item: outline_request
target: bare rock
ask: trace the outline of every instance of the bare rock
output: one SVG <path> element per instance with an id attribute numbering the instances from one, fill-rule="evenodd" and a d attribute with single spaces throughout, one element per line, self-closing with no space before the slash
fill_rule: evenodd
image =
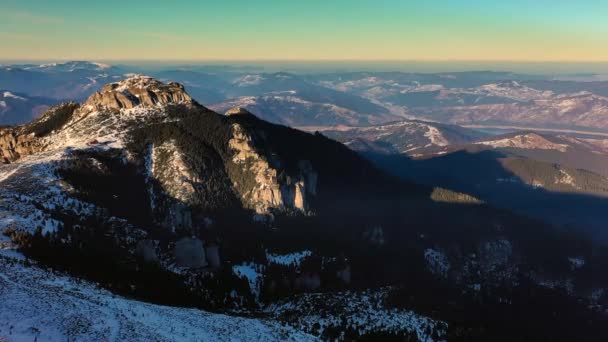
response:
<path id="1" fill-rule="evenodd" d="M 173 103 L 192 104 L 195 102 L 186 92 L 183 85 L 173 82 L 166 84 L 147 76 L 137 75 L 116 83 L 112 83 L 105 86 L 98 92 L 94 94 L 84 103 L 84 107 L 90 106 L 99 109 L 103 108 L 112 109 L 130 109 L 138 106 L 151 107 Z"/>
<path id="2" fill-rule="evenodd" d="M 41 147 L 37 139 L 33 134 L 19 135 L 11 128 L 6 128 L 4 129 L 0 129 L 0 163 L 11 163 L 24 156 L 40 151 Z"/>
<path id="3" fill-rule="evenodd" d="M 177 266 L 181 267 L 192 268 L 198 268 L 207 266 L 207 262 L 203 245 L 202 241 L 200 239 L 192 238 L 182 238 L 175 243 L 174 254 Z"/>
<path id="4" fill-rule="evenodd" d="M 236 115 L 254 115 L 246 109 L 242 107 L 234 107 L 236 108 L 229 109 L 229 110 L 225 112 L 225 115 L 229 116 Z"/>

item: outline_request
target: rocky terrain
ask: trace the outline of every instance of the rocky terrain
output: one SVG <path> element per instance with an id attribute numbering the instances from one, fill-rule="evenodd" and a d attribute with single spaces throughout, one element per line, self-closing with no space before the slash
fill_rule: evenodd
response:
<path id="1" fill-rule="evenodd" d="M 264 121 L 241 107 L 220 115 L 197 103 L 178 83 L 163 83 L 146 76 L 137 75 L 102 87 L 81 104 L 70 102 L 52 108 L 34 122 L 2 130 L 0 178 L 0 222 L 3 254 L 12 258 L 33 260 L 32 274 L 41 274 L 40 266 L 92 281 L 116 294 L 159 304 L 205 309 L 272 320 L 261 322 L 222 316 L 231 324 L 251 325 L 261 338 L 291 337 L 332 339 L 485 340 L 496 337 L 570 339 L 581 334 L 589 341 L 606 337 L 604 309 L 607 280 L 597 275 L 608 255 L 604 248 L 572 231 L 564 232 L 548 224 L 496 209 L 465 193 L 398 180 L 384 172 L 349 148 L 319 133 L 312 134 Z M 80 310 L 74 311 L 77 329 L 57 325 L 65 316 L 53 310 L 51 333 L 83 339 L 110 331 L 125 337 L 123 327 L 129 325 L 137 337 L 148 318 L 169 330 L 191 322 L 183 310 L 133 303 L 138 316 L 117 327 L 111 316 L 126 313 L 123 300 L 109 301 L 108 295 L 86 286 L 84 298 L 108 322 L 91 327 Z M 2 312 L 19 312 L 12 327 L 2 327 L 0 333 L 42 337 L 46 332 L 39 316 L 22 322 L 17 318 L 28 316 L 27 307 L 18 301 L 4 301 Z M 33 282 L 22 274 L 24 263 L 1 277 L 12 294 L 25 298 L 22 283 Z M 220 316 L 191 311 L 212 326 L 204 333 L 197 322 L 185 332 L 192 334 L 222 334 L 215 327 Z M 35 299 L 58 291 L 43 278 L 54 279 L 54 275 L 44 272 L 31 290 Z M 56 306 L 75 295 L 72 290 L 34 305 Z M 430 126 L 414 123 L 433 140 L 438 148 L 444 143 Z M 512 317 L 513 330 L 496 323 L 503 314 Z M 165 335 L 152 328 L 149 336 L 177 340 L 179 334 Z M 476 312 L 491 312 L 485 319 L 474 319 Z M 531 301 L 528 293 L 542 293 L 541 300 Z M 533 318 L 538 328 L 525 328 Z M 277 329 L 276 321 L 292 328 Z M 237 339 L 243 330 L 231 331 Z"/>

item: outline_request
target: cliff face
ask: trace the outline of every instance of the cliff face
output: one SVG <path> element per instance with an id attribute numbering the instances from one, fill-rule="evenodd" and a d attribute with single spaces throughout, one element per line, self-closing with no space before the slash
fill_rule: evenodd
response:
<path id="1" fill-rule="evenodd" d="M 280 171 L 281 160 L 277 158 L 269 158 L 259 152 L 260 148 L 256 148 L 254 139 L 240 124 L 232 124 L 232 137 L 229 141 L 229 146 L 233 153 L 232 162 L 242 167 L 243 171 L 250 174 L 255 182 L 242 186 L 235 184 L 235 188 L 238 189 L 240 197 L 247 206 L 253 208 L 259 214 L 267 214 L 272 209 L 295 209 L 305 213 L 308 209 L 307 196 L 316 194 L 316 183 L 317 175 L 308 161 L 300 161 L 298 173 L 290 175 Z M 243 114 L 241 111 L 236 114 Z M 233 179 L 234 183 L 239 182 Z"/>
<path id="2" fill-rule="evenodd" d="M 0 163 L 11 163 L 22 157 L 36 152 L 40 150 L 40 145 L 36 137 L 32 134 L 20 135 L 11 128 L 7 128 L 3 129 L 0 129 Z"/>

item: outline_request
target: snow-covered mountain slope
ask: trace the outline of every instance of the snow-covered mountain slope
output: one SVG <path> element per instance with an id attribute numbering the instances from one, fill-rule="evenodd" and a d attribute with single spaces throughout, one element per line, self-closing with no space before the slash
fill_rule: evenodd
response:
<path id="1" fill-rule="evenodd" d="M 227 225 L 233 230 L 242 225 L 263 225 L 271 222 L 276 215 L 309 216 L 324 213 L 345 188 L 357 189 L 362 199 L 370 195 L 367 183 L 383 182 L 384 175 L 343 146 L 325 138 L 266 123 L 244 110 L 232 111 L 226 116 L 212 112 L 192 100 L 181 85 L 173 83 L 165 84 L 144 76 L 135 76 L 120 82 L 107 85 L 82 104 L 68 103 L 55 107 L 32 123 L 0 130 L 0 154 L 5 164 L 0 166 L 0 216 L 3 232 L 15 239 L 38 236 L 68 248 L 75 242 L 72 235 L 83 226 L 100 225 L 101 230 L 108 229 L 116 248 L 123 250 L 127 264 L 141 257 L 158 263 L 164 270 L 196 283 L 196 288 L 204 292 L 201 278 L 206 278 L 221 265 L 218 246 L 227 227 L 220 233 L 214 230 Z M 238 274 L 230 274 L 222 287 L 223 295 L 214 294 L 211 303 L 222 306 L 229 302 L 245 305 L 242 296 L 250 296 L 248 289 L 234 289 L 241 281 Z M 325 181 L 320 186 L 317 179 L 322 173 Z"/>
<path id="2" fill-rule="evenodd" d="M 441 108 L 418 108 L 417 113 L 426 117 L 455 124 L 507 123 L 531 126 L 558 127 L 586 127 L 598 129 L 608 129 L 608 123 L 608 98 L 587 92 L 570 94 L 563 94 L 521 103 L 505 103 L 464 106 L 449 106 Z"/>
<path id="3" fill-rule="evenodd" d="M 388 114 L 370 113 L 364 113 L 341 107 L 330 102 L 315 102 L 303 99 L 299 97 L 296 91 L 286 91 L 262 96 L 249 96 L 241 97 L 217 104 L 210 105 L 209 108 L 218 112 L 223 113 L 232 108 L 239 107 L 245 108 L 257 116 L 263 119 L 271 122 L 293 126 L 303 126 L 320 124 L 329 125 L 344 124 L 351 125 L 355 125 L 384 122 L 397 119 L 399 117 Z"/>
<path id="4" fill-rule="evenodd" d="M 401 121 L 375 126 L 353 127 L 315 127 L 314 130 L 320 130 L 324 135 L 342 142 L 355 150 L 362 152 L 371 152 L 392 153 L 415 154 L 417 149 L 433 147 L 442 147 L 450 145 L 468 143 L 482 138 L 485 134 L 456 126 L 429 122 L 411 121 Z"/>
<path id="5" fill-rule="evenodd" d="M 301 326 L 306 331 L 314 332 L 328 339 L 334 339 L 338 337 L 337 331 L 347 330 L 353 336 L 344 336 L 348 338 L 367 337 L 368 334 L 379 334 L 369 336 L 382 336 L 406 339 L 410 338 L 426 342 L 443 340 L 447 332 L 447 323 L 440 321 L 434 320 L 411 311 L 383 307 L 381 303 L 386 302 L 389 289 L 381 289 L 373 291 L 353 292 L 346 292 L 331 294 L 305 294 L 286 302 L 282 302 L 270 305 L 266 310 L 273 316 L 278 317 L 296 326 Z M 346 321 L 342 317 L 349 317 Z"/>
<path id="6" fill-rule="evenodd" d="M 100 288 L 90 282 L 77 280 L 66 275 L 43 269 L 33 265 L 26 266 L 21 262 L 0 255 L 0 340 L 13 341 L 46 341 L 50 342 L 71 341 L 91 342 L 96 341 L 313 341 L 318 339 L 274 320 L 260 318 L 254 319 L 211 313 L 192 308 L 183 308 L 154 305 L 118 296 Z"/>
<path id="7" fill-rule="evenodd" d="M 396 120 L 400 117 L 392 113 L 386 108 L 358 95 L 329 88 L 322 85 L 307 81 L 304 76 L 283 72 L 267 74 L 248 74 L 237 77 L 232 82 L 232 86 L 226 90 L 225 95 L 228 100 L 210 106 L 219 112 L 223 112 L 232 107 L 243 107 L 266 120 L 277 123 L 293 125 L 306 125 L 361 124 L 379 123 Z"/>
<path id="8" fill-rule="evenodd" d="M 341 91 L 361 96 L 387 108 L 403 108 L 411 117 L 454 124 L 508 124 L 529 127 L 560 127 L 564 128 L 583 127 L 606 129 L 606 110 L 607 82 L 563 82 L 544 78 L 540 76 L 485 72 L 428 74 L 384 73 L 358 73 L 330 74 L 314 76 L 315 81 L 324 86 Z"/>
<path id="9" fill-rule="evenodd" d="M 548 98 L 554 94 L 550 91 L 542 91 L 523 85 L 516 81 L 506 81 L 494 83 L 489 83 L 470 88 L 452 87 L 439 83 L 422 83 L 415 81 L 400 83 L 392 79 L 389 74 L 387 78 L 380 78 L 376 76 L 370 76 L 365 78 L 338 83 L 330 82 L 321 82 L 327 86 L 341 91 L 358 93 L 365 97 L 413 106 L 425 96 L 432 94 L 437 106 L 443 103 L 459 103 L 463 105 L 485 102 L 489 99 L 523 102 L 532 100 Z"/>
<path id="10" fill-rule="evenodd" d="M 103 63 L 84 61 L 67 61 L 69 62 L 57 63 L 49 63 L 37 65 L 25 65 L 21 67 L 25 70 L 34 70 L 48 72 L 73 72 L 78 70 L 99 71 L 106 71 L 113 68 L 111 65 Z"/>

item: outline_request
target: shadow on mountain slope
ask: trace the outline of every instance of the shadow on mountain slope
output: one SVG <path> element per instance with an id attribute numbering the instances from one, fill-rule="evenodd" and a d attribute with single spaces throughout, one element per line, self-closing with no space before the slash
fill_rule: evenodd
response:
<path id="1" fill-rule="evenodd" d="M 604 242 L 608 242 L 608 231 L 604 228 L 607 217 L 608 198 L 589 194 L 549 191 L 539 186 L 533 186 L 505 166 L 504 159 L 512 156 L 500 152 L 483 150 L 478 152 L 460 151 L 438 157 L 426 159 L 414 159 L 401 155 L 366 154 L 366 157 L 388 172 L 404 179 L 432 186 L 438 186 L 470 194 L 493 206 L 509 209 L 517 213 L 536 218 L 569 229 L 582 231 L 595 239 L 600 239 Z M 530 167 L 540 169 L 544 164 L 528 159 L 518 160 L 532 163 Z M 539 179 L 540 184 L 548 179 Z M 552 174 L 547 174 L 545 178 L 550 178 Z"/>

